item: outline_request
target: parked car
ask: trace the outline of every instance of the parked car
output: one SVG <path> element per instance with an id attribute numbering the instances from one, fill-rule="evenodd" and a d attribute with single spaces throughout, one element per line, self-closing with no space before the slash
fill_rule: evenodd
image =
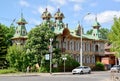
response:
<path id="1" fill-rule="evenodd" d="M 119 74 L 120 70 L 120 65 L 114 65 L 110 70 L 110 72 L 118 72 Z"/>
<path id="2" fill-rule="evenodd" d="M 90 74 L 91 72 L 91 68 L 88 66 L 80 66 L 72 70 L 72 74 L 82 74 L 86 73 Z"/>

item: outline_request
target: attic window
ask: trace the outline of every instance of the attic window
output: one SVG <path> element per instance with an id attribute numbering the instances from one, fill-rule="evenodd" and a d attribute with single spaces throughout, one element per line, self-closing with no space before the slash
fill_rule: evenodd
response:
<path id="1" fill-rule="evenodd" d="M 23 31 L 23 34 L 25 34 L 25 31 Z"/>

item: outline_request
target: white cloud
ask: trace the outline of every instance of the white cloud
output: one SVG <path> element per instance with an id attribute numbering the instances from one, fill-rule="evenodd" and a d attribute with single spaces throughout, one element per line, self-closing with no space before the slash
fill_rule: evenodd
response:
<path id="1" fill-rule="evenodd" d="M 78 11 L 82 10 L 82 7 L 80 5 L 76 4 L 74 6 L 74 11 Z"/>
<path id="2" fill-rule="evenodd" d="M 31 6 L 30 5 L 27 1 L 23 0 L 20 0 L 19 4 L 22 6 L 27 7 Z"/>
<path id="3" fill-rule="evenodd" d="M 47 9 L 50 13 L 54 13 L 55 12 L 55 8 L 49 5 L 48 4 Z M 47 8 L 43 6 L 41 6 L 38 8 L 38 12 L 42 14 L 45 10 Z"/>
<path id="4" fill-rule="evenodd" d="M 79 3 L 85 2 L 85 0 L 70 0 L 68 1 Z"/>
<path id="5" fill-rule="evenodd" d="M 39 25 L 41 23 L 40 20 L 38 20 L 31 18 L 29 21 L 30 24 L 35 25 Z"/>
<path id="6" fill-rule="evenodd" d="M 50 0 L 51 2 L 55 4 L 59 4 L 61 7 L 61 5 L 65 5 L 67 2 L 67 0 Z"/>
<path id="7" fill-rule="evenodd" d="M 120 11 L 104 11 L 104 12 L 97 14 L 97 18 L 98 22 L 101 23 L 105 23 L 112 22 L 114 17 L 117 16 L 115 17 L 120 17 Z M 85 20 L 90 21 L 95 21 L 95 17 L 96 15 L 90 15 L 86 17 L 85 16 Z"/>
<path id="8" fill-rule="evenodd" d="M 42 14 L 45 10 L 45 7 L 40 6 L 38 9 L 38 12 Z"/>
<path id="9" fill-rule="evenodd" d="M 120 0 L 113 0 L 116 2 L 120 2 Z"/>

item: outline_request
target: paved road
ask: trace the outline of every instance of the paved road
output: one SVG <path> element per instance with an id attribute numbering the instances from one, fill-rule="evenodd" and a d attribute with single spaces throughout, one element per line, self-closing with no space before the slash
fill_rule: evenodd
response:
<path id="1" fill-rule="evenodd" d="M 51 75 L 47 73 L 35 74 L 34 73 L 30 74 L 17 74 L 19 75 L 14 74 L 13 76 L 13 74 L 9 75 L 11 74 L 7 75 L 0 75 L 0 81 L 112 81 L 111 78 L 111 73 L 107 71 L 103 71 L 105 72 L 92 72 L 91 74 L 87 74 L 79 75 L 80 74 L 73 75 L 70 73 L 54 73 Z M 118 73 L 116 74 L 113 75 L 120 76 L 120 73 Z"/>

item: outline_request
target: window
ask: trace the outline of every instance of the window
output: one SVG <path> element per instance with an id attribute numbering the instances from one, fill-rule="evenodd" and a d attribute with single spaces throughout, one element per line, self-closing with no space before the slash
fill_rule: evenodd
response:
<path id="1" fill-rule="evenodd" d="M 98 52 L 98 45 L 95 45 L 95 51 Z"/>
<path id="2" fill-rule="evenodd" d="M 93 55 L 91 60 L 93 64 L 94 62 L 95 64 L 95 56 Z"/>

